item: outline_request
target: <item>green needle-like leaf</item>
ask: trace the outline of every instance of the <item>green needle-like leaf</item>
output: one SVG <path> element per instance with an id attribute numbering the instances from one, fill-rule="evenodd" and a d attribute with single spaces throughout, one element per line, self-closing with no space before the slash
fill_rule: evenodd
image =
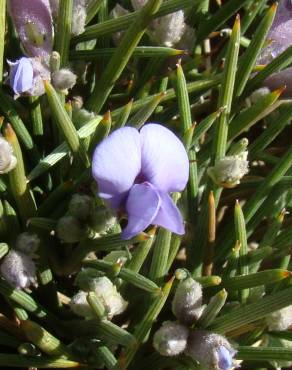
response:
<path id="1" fill-rule="evenodd" d="M 134 22 L 127 31 L 112 57 L 107 65 L 105 70 L 100 79 L 97 83 L 93 91 L 87 104 L 87 108 L 98 113 L 102 108 L 106 100 L 114 87 L 117 80 L 126 66 L 137 45 L 145 32 L 147 27 L 153 16 L 158 10 L 163 0 L 150 0 L 142 10 L 140 11 L 138 16 Z"/>

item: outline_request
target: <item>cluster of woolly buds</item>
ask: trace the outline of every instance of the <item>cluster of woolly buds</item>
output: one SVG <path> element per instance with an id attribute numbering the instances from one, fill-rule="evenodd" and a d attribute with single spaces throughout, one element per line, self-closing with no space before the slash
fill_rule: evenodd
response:
<path id="1" fill-rule="evenodd" d="M 0 137 L 0 174 L 8 173 L 10 171 L 15 168 L 15 167 L 17 163 L 17 159 L 14 155 L 12 146 L 1 136 Z"/>
<path id="2" fill-rule="evenodd" d="M 116 220 L 111 211 L 103 206 L 97 206 L 93 198 L 84 194 L 74 194 L 69 204 L 67 214 L 59 219 L 57 224 L 56 231 L 58 237 L 65 243 L 75 243 L 92 235 L 98 233 L 103 233 L 113 226 Z"/>
<path id="3" fill-rule="evenodd" d="M 208 174 L 216 184 L 223 187 L 230 188 L 234 187 L 239 184 L 241 179 L 248 173 L 248 167 L 249 163 L 247 159 L 248 152 L 245 151 L 240 154 L 222 157 L 216 161 L 215 166 L 208 168 Z"/>
<path id="4" fill-rule="evenodd" d="M 218 334 L 202 330 L 197 330 L 191 329 L 202 314 L 204 308 L 202 304 L 203 298 L 202 289 L 201 285 L 192 278 L 185 275 L 189 275 L 185 271 L 177 270 L 176 276 L 183 279 L 178 285 L 172 303 L 172 310 L 179 322 L 166 321 L 162 326 L 154 335 L 153 340 L 153 346 L 162 356 L 175 356 L 183 353 L 199 363 L 207 370 L 229 370 L 234 366 L 233 359 L 236 352 L 226 338 Z"/>
<path id="5" fill-rule="evenodd" d="M 110 319 L 114 316 L 118 315 L 125 311 L 128 304 L 117 290 L 116 286 L 105 276 L 94 277 L 93 271 L 89 271 L 90 277 L 87 277 L 87 282 L 84 275 L 88 272 L 84 271 L 82 279 L 83 279 L 83 286 L 85 290 L 80 291 L 72 297 L 70 304 L 72 311 L 76 314 L 83 317 L 90 318 L 95 317 L 87 300 L 87 296 L 89 291 L 94 292 L 101 303 L 104 307 L 107 318 Z"/>
<path id="6" fill-rule="evenodd" d="M 172 47 L 176 45 L 182 41 L 181 46 L 184 46 L 185 49 L 192 48 L 194 44 L 195 39 L 194 30 L 185 23 L 185 19 L 184 12 L 181 10 L 175 12 L 153 20 L 149 26 L 148 33 L 150 37 L 156 44 L 165 46 Z M 128 10 L 124 9 L 121 5 L 117 4 L 112 10 L 110 14 L 112 18 L 116 18 L 129 13 Z M 144 6 L 145 6 L 148 0 L 131 0 L 132 5 L 135 10 L 139 10 Z M 119 32 L 113 35 L 113 39 L 116 44 L 118 44 L 123 36 L 123 32 Z M 183 36 L 186 34 L 186 37 Z"/>
<path id="7" fill-rule="evenodd" d="M 191 330 L 181 324 L 173 322 L 165 322 L 159 330 L 155 334 L 153 338 L 153 346 L 162 356 L 176 356 L 183 353 L 190 357 L 195 361 L 199 362 L 202 367 L 207 370 L 230 370 L 234 365 L 234 357 L 236 352 L 226 338 L 218 334 L 202 330 Z"/>
<path id="8" fill-rule="evenodd" d="M 31 285 L 37 286 L 36 273 L 36 265 L 34 259 L 37 257 L 36 252 L 40 244 L 40 240 L 37 235 L 26 232 L 19 235 L 16 241 L 14 249 L 10 249 L 9 253 L 5 256 L 1 265 L 0 270 L 2 275 L 8 282 L 12 286 L 17 289 L 27 288 Z"/>

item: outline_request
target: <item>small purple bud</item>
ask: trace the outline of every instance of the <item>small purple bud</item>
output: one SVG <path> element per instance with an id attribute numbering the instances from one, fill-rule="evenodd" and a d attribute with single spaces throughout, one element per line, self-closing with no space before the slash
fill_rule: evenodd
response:
<path id="1" fill-rule="evenodd" d="M 229 370 L 232 366 L 232 357 L 230 352 L 226 347 L 222 346 L 220 346 L 217 351 L 218 355 L 218 365 L 220 369 L 225 370 Z"/>
<path id="2" fill-rule="evenodd" d="M 233 361 L 233 357 L 235 356 L 236 352 L 232 347 L 226 338 L 218 334 L 202 330 L 193 330 L 190 334 L 188 338 L 188 343 L 186 348 L 185 353 L 196 361 L 197 361 L 207 370 L 230 370 L 234 366 Z"/>
<path id="3" fill-rule="evenodd" d="M 9 12 L 20 39 L 25 50 L 29 56 L 41 58 L 47 62 L 52 51 L 53 41 L 53 30 L 52 17 L 50 5 L 48 0 L 9 0 Z"/>
<path id="4" fill-rule="evenodd" d="M 10 85 L 16 95 L 19 95 L 28 91 L 33 87 L 33 67 L 32 63 L 30 59 L 25 57 L 23 57 L 14 63 L 9 62 L 11 68 L 10 73 L 9 79 Z"/>

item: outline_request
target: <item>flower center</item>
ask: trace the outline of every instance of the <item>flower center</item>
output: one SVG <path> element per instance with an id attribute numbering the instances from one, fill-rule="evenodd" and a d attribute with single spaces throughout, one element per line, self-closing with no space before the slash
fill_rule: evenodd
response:
<path id="1" fill-rule="evenodd" d="M 140 172 L 137 176 L 134 181 L 134 184 L 140 184 L 146 182 L 147 182 L 147 180 L 143 173 Z"/>

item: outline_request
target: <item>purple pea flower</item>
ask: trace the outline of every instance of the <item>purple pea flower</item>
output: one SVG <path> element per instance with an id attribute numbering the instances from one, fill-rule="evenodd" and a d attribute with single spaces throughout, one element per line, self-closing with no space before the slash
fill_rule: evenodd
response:
<path id="1" fill-rule="evenodd" d="M 258 64 L 265 64 L 269 63 L 286 49 L 292 45 L 292 0 L 282 0 L 279 5 L 277 11 L 274 21 L 270 30 L 267 38 L 271 41 L 269 45 L 263 50 L 258 60 Z M 272 90 L 273 90 L 282 86 L 286 85 L 286 88 L 282 96 L 292 96 L 292 68 L 289 68 L 272 75 L 267 78 L 264 84 Z"/>
<path id="2" fill-rule="evenodd" d="M 50 80 L 50 72 L 47 66 L 40 63 L 37 58 L 31 58 L 23 57 L 15 62 L 8 62 L 10 67 L 9 83 L 14 92 L 16 97 L 24 93 L 28 95 L 37 96 L 44 94 L 44 87 L 43 80 Z"/>
<path id="3" fill-rule="evenodd" d="M 9 12 L 22 44 L 27 54 L 32 57 L 38 57 L 47 62 L 52 52 L 53 42 L 53 27 L 51 7 L 48 0 L 9 0 Z"/>
<path id="4" fill-rule="evenodd" d="M 181 191 L 185 188 L 189 174 L 189 163 L 187 154 L 183 145 L 177 137 L 168 129 L 158 124 L 147 124 L 139 132 L 136 128 L 125 127 L 115 131 L 98 145 L 93 156 L 92 171 L 99 188 L 99 196 L 107 201 L 110 206 L 116 210 L 124 209 L 128 216 L 128 223 L 122 234 L 123 239 L 129 239 L 142 231 L 151 224 L 158 225 L 180 235 L 184 234 L 184 226 L 182 216 L 168 193 Z"/>

